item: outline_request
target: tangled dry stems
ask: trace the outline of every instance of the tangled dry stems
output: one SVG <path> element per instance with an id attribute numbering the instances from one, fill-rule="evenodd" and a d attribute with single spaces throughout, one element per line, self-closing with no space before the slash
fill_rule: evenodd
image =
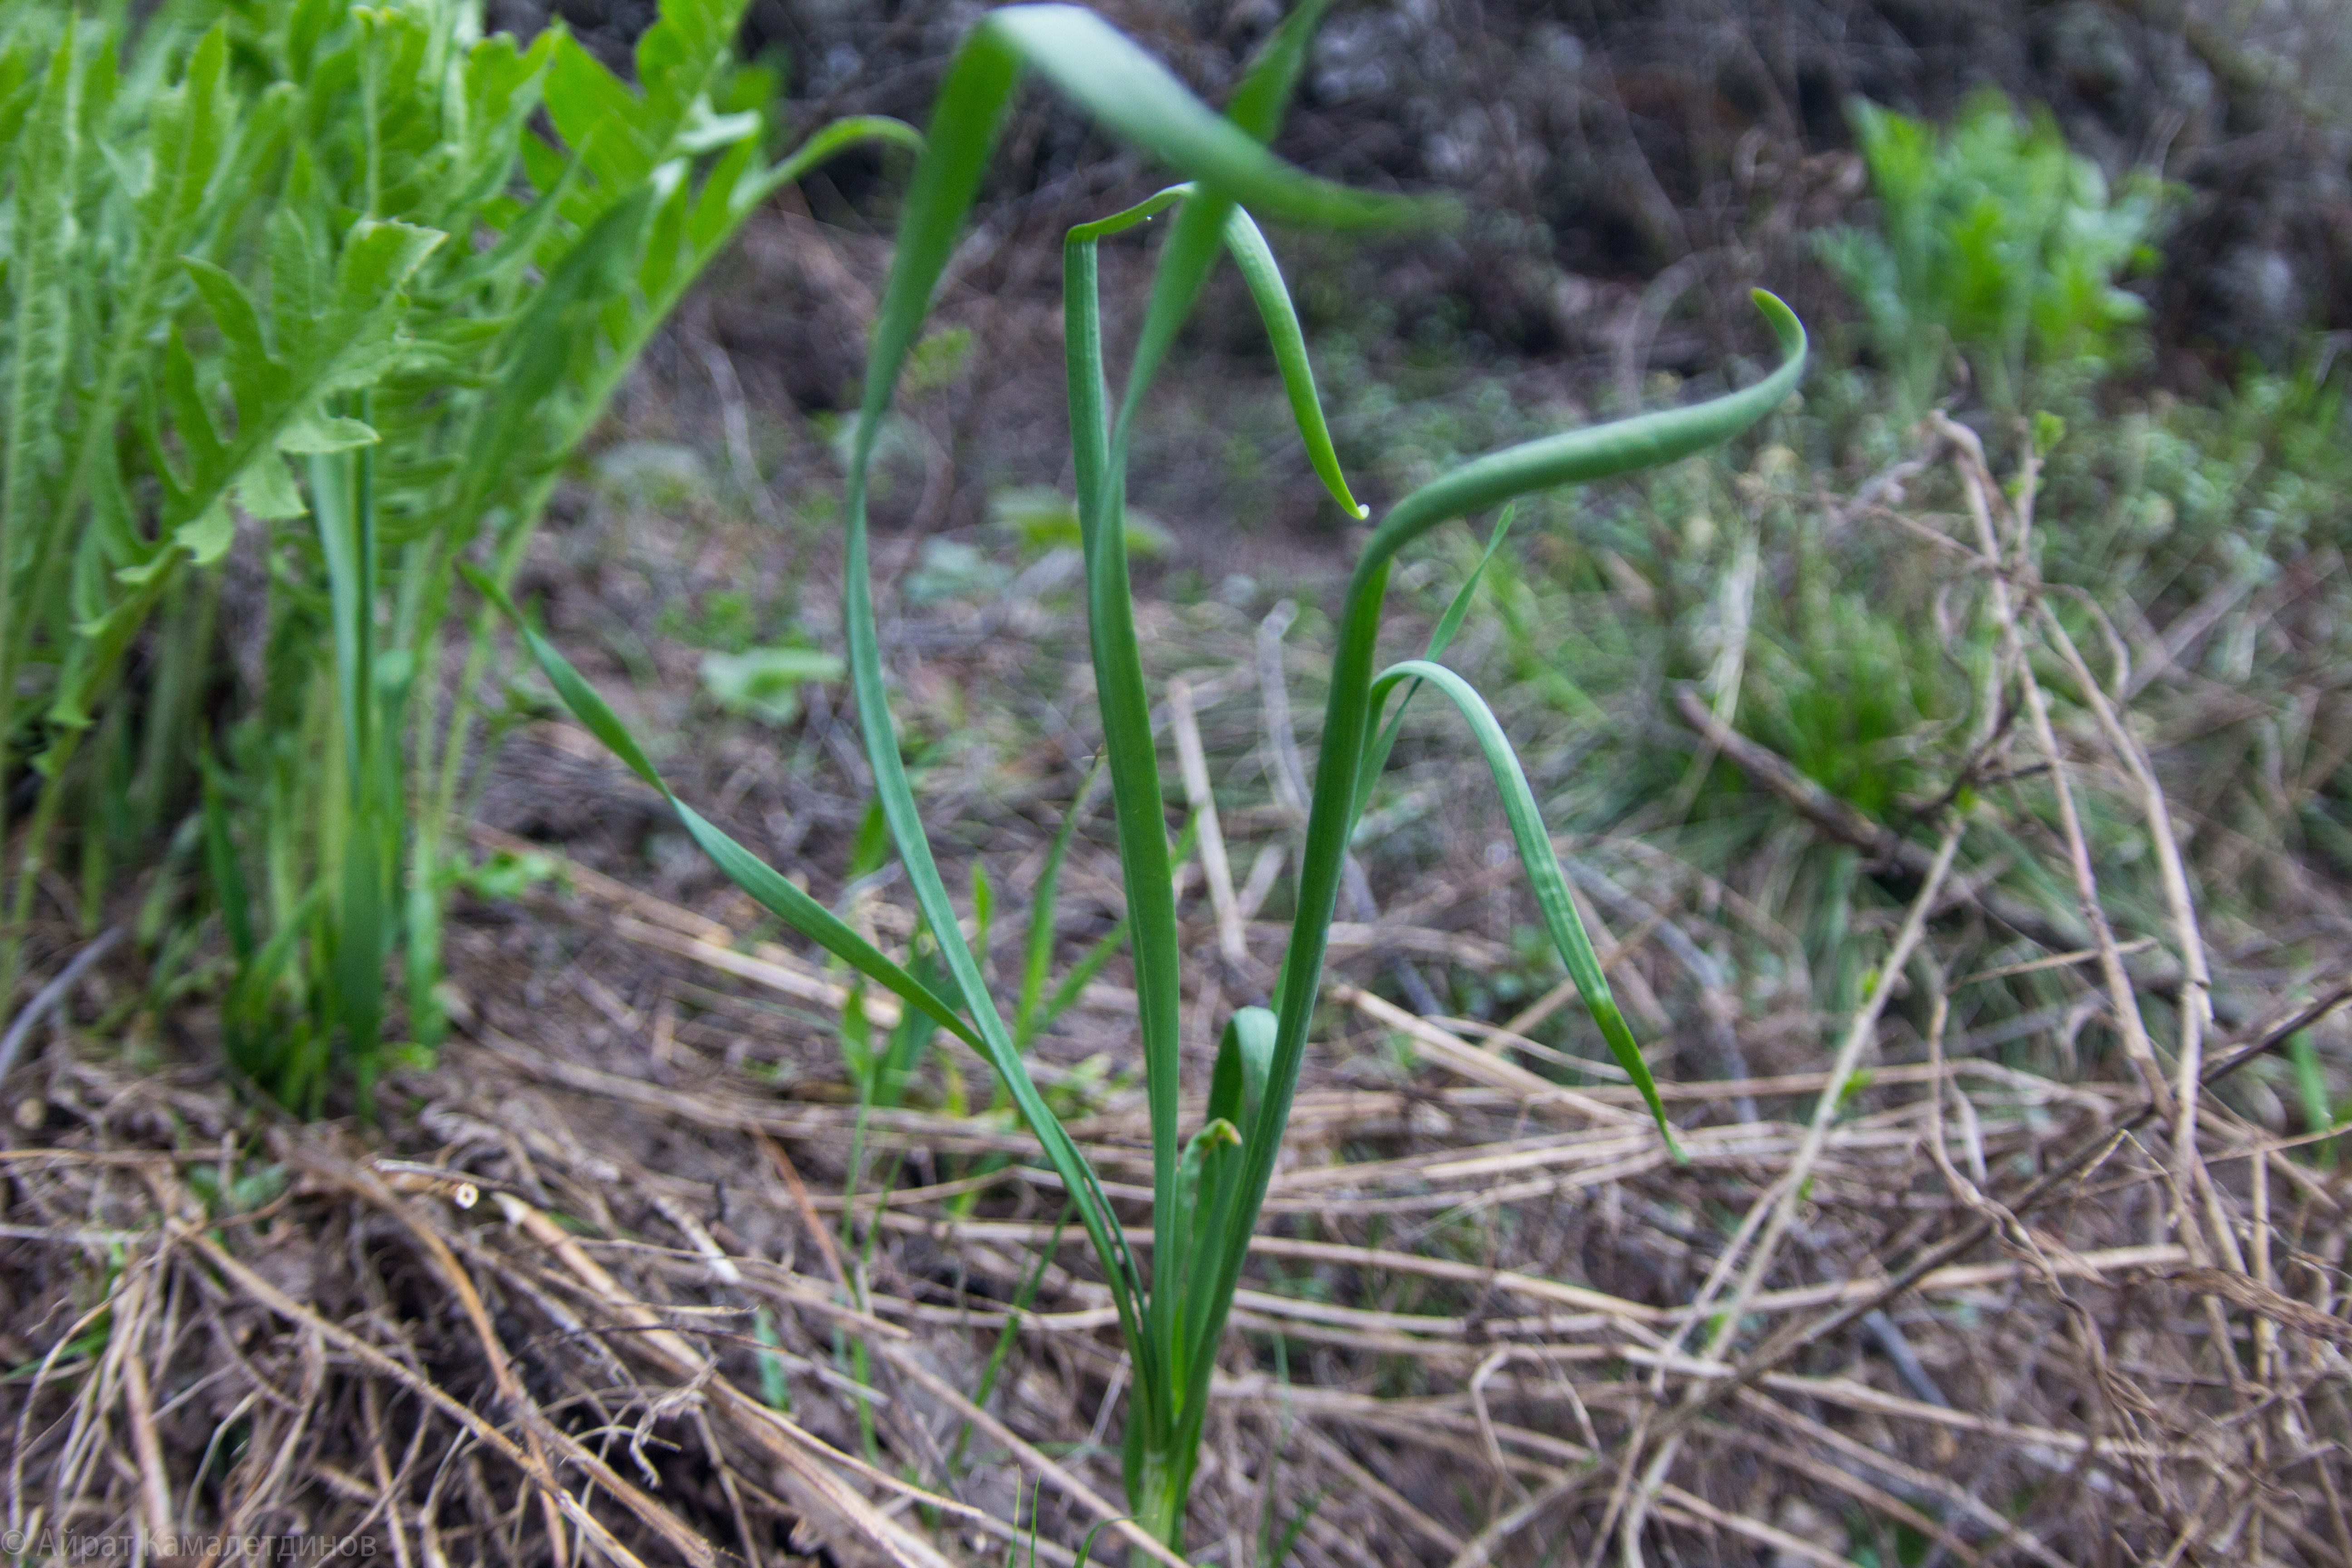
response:
<path id="1" fill-rule="evenodd" d="M 1475 929 L 1502 879 L 1449 867 L 1356 922 L 1229 1344 L 1194 1518 L 1202 1558 L 1248 1564 L 1298 1521 L 1293 1560 L 1310 1564 L 1773 1561 L 2312 1563 L 2347 1561 L 2344 1184 L 2214 1087 L 2352 997 L 2352 973 L 2315 972 L 2267 994 L 2216 975 L 2126 668 L 2101 681 L 2031 573 L 2032 487 L 1997 483 L 1973 435 L 1945 425 L 1914 463 L 1952 464 L 1969 510 L 1957 532 L 1913 518 L 1906 536 L 1979 582 L 1999 637 L 1969 771 L 1926 823 L 1933 848 L 1857 819 L 1686 693 L 1683 718 L 1822 837 L 1849 841 L 1910 889 L 1892 948 L 1823 1067 L 1818 1018 L 1747 1016 L 1688 935 L 1739 897 L 1675 863 L 1599 846 L 1590 889 L 1613 979 L 1685 1065 L 1664 1074 L 1689 1161 L 1670 1161 L 1626 1088 L 1532 1071 L 1548 997 L 1500 1026 L 1410 1012 L 1366 986 L 1433 962 L 1494 966 L 1508 951 Z M 462 1037 L 435 1071 L 394 1080 L 401 1110 L 374 1138 L 265 1122 L 198 1071 L 152 1064 L 154 1019 L 100 1049 L 58 1018 L 13 1084 L 1 1261 L 7 1529 L 362 1540 L 395 1562 L 993 1562 L 1037 1520 L 1039 1556 L 1057 1563 L 1117 1508 L 1110 1418 L 1124 1383 L 1108 1298 L 1023 1134 L 928 1109 L 860 1112 L 838 1085 L 832 1017 L 857 999 L 798 954 L 577 864 L 563 891 L 459 933 Z M 1164 712 L 1189 789 L 1262 745 L 1268 805 L 1225 812 L 1189 914 L 1201 1026 L 1265 986 L 1262 854 L 1289 831 L 1278 628 L 1202 640 Z M 2037 963 L 2079 976 L 2067 1038 L 2094 1024 L 2121 1041 L 2116 1070 L 2043 1075 L 1983 1058 L 1947 1027 L 1988 924 L 2039 937 Z M 1962 839 L 2015 777 L 2046 777 L 2084 941 L 1952 875 Z M 2096 791 L 2133 805 L 2165 866 L 2166 931 L 2114 931 L 2075 803 Z M 1141 1109 L 1114 1080 L 1073 1131 L 1137 1219 L 1150 1165 Z M 1124 1048 L 1133 1000 L 1110 973 L 1044 1045 L 1043 1077 L 1084 1088 L 1083 1058 Z M 1010 1363 L 985 1409 L 970 1397 L 1007 1321 L 1017 1323 Z M 858 907 L 872 930 L 904 935 L 908 917 L 877 887 Z M 2179 1033 L 2150 1039 L 2137 997 L 2159 993 Z M 999 849 L 1042 837 L 1019 819 L 992 824 Z M 1013 1163 L 959 1177 L 943 1162 L 985 1153 Z M 868 1347 L 870 1387 L 838 1352 Z M 1129 1561 L 1165 1553 L 1127 1531 Z"/>

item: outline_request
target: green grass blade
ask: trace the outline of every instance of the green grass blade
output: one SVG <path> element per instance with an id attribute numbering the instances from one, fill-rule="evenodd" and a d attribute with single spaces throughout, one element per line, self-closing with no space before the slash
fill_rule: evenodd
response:
<path id="1" fill-rule="evenodd" d="M 984 1409 L 1017 1337 L 1023 1315 L 1031 1309 L 1050 1262 L 1058 1252 L 1063 1233 L 1071 1214 L 1066 1204 L 1057 1217 L 1049 1241 L 1007 1309 L 1006 1318 L 971 1396 L 973 1406 Z M 949 1457 L 948 1472 L 951 1479 L 961 1477 L 972 1426 L 967 1421 L 960 1425 L 955 1444 Z"/>
<path id="2" fill-rule="evenodd" d="M 1077 1002 L 1086 985 L 1094 981 L 1126 944 L 1129 928 L 1125 919 L 1120 920 L 1079 958 L 1033 1016 L 1027 1036 L 1015 1037 L 1024 1047 L 1037 1035 L 1049 1028 Z"/>
<path id="3" fill-rule="evenodd" d="M 1020 1039 L 1024 1047 L 1028 1039 L 1050 1027 L 1080 999 L 1086 986 L 1092 983 L 1126 943 L 1129 926 L 1124 916 L 1087 950 L 1065 975 L 1034 1017 L 1029 1037 Z M 1170 851 L 1171 864 L 1181 864 L 1192 855 L 1198 829 L 1198 817 L 1189 820 Z"/>
<path id="4" fill-rule="evenodd" d="M 1423 658 L 1433 660 L 1440 658 L 1457 633 L 1471 606 L 1477 585 L 1509 533 L 1516 518 L 1516 502 L 1505 506 L 1480 559 L 1447 606 L 1433 633 Z"/>
<path id="5" fill-rule="evenodd" d="M 919 1009 L 907 1008 L 888 1036 L 887 1048 L 875 1064 L 867 1102 L 877 1109 L 895 1110 L 904 1103 L 906 1092 L 918 1072 L 940 1025 Z M 936 989 L 935 965 L 927 954 L 915 960 L 911 973 L 922 983 Z"/>
<path id="6" fill-rule="evenodd" d="M 1319 1489 L 1297 1508 L 1280 1534 L 1261 1560 L 1265 1568 L 1278 1568 L 1288 1560 L 1300 1536 L 1328 1494 Z M 1271 1525 L 1272 1493 L 1269 1489 L 1266 1524 Z"/>
<path id="7" fill-rule="evenodd" d="M 635 774 L 664 795 L 690 836 L 729 879 L 779 918 L 971 1045 L 979 1046 L 978 1037 L 949 1004 L 882 953 L 832 913 L 677 797 L 630 732 L 590 684 L 525 621 L 508 595 L 478 569 L 467 564 L 460 568 L 473 586 L 509 617 L 531 656 L 573 715 Z"/>
<path id="8" fill-rule="evenodd" d="M 209 746 L 200 755 L 201 803 L 206 867 L 215 900 L 221 909 L 232 955 L 241 967 L 249 962 L 257 949 L 250 893 L 240 865 L 232 831 L 229 808 L 221 782 L 220 766 Z"/>
<path id="9" fill-rule="evenodd" d="M 1082 810 L 1091 792 L 1097 771 L 1090 770 L 1055 834 L 1031 894 L 1022 982 L 1012 1025 L 1012 1034 L 1016 1048 L 1024 1048 L 1036 1031 L 1034 1022 L 1045 994 L 1055 935 L 1059 874 L 1082 820 Z"/>
<path id="10" fill-rule="evenodd" d="M 1369 510 L 1354 500 L 1342 472 L 1320 404 L 1301 325 L 1278 265 L 1260 229 L 1246 211 L 1234 206 L 1226 221 L 1225 242 L 1265 322 L 1290 406 L 1313 466 L 1332 498 L 1352 520 L 1368 517 Z"/>
<path id="11" fill-rule="evenodd" d="M 1404 680 L 1426 684 L 1449 699 L 1462 714 L 1494 776 L 1522 864 L 1527 871 L 1547 931 L 1616 1059 L 1642 1094 L 1670 1149 L 1675 1147 L 1653 1078 L 1613 997 L 1599 960 L 1575 907 L 1517 755 L 1486 702 L 1459 673 L 1430 660 L 1407 660 L 1382 673 L 1372 686 L 1375 703 Z"/>
<path id="12" fill-rule="evenodd" d="M 1439 658 L 1457 633 L 1474 600 L 1476 587 L 1508 534 L 1516 517 L 1516 503 L 1506 506 L 1480 559 L 1450 602 L 1433 631 L 1423 658 L 1433 660 Z M 1355 824 L 1360 821 L 1376 782 L 1384 770 L 1401 730 L 1405 710 L 1418 689 L 1417 682 L 1406 688 L 1394 713 L 1381 731 L 1361 769 L 1349 837 L 1352 844 Z M 1383 710 L 1381 701 L 1374 701 L 1375 716 Z"/>
<path id="13" fill-rule="evenodd" d="M 1094 1545 L 1102 1531 L 1115 1524 L 1129 1522 L 1129 1516 L 1120 1516 L 1113 1519 L 1098 1521 L 1084 1536 L 1075 1560 L 1074 1568 L 1088 1568 Z M 1034 1518 L 1033 1512 L 1033 1532 L 1031 1563 L 1034 1568 L 1035 1560 Z"/>

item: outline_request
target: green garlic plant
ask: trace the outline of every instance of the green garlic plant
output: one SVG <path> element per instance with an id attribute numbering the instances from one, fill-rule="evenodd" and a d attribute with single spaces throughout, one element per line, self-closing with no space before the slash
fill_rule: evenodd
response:
<path id="1" fill-rule="evenodd" d="M 1181 1126 L 1180 966 L 1173 869 L 1127 561 L 1124 520 L 1127 449 L 1145 396 L 1220 253 L 1233 253 L 1268 324 L 1291 403 L 1316 468 L 1341 505 L 1359 517 L 1323 424 L 1297 321 L 1273 258 L 1249 214 L 1330 229 L 1429 222 L 1447 216 L 1443 205 L 1349 190 L 1305 175 L 1264 151 L 1291 92 L 1319 5 L 1311 0 L 1279 28 L 1218 117 L 1109 25 L 1075 5 L 1018 5 L 991 13 L 966 37 L 944 79 L 904 208 L 891 274 L 876 325 L 848 467 L 845 621 L 850 676 L 880 805 L 945 981 L 927 985 L 673 795 L 608 706 L 484 576 L 477 584 L 515 620 L 524 644 L 571 710 L 668 802 L 719 868 L 772 913 L 984 1057 L 1031 1127 L 1089 1239 L 1111 1292 L 1134 1372 L 1123 1445 L 1127 1493 L 1137 1521 L 1156 1539 L 1179 1549 L 1213 1368 L 1303 1065 L 1346 848 L 1412 694 L 1425 687 L 1454 704 L 1491 768 L 1548 931 L 1609 1044 L 1669 1137 L 1653 1083 L 1581 927 L 1524 773 L 1493 714 L 1468 681 L 1433 658 L 1469 601 L 1464 592 L 1430 657 L 1376 668 L 1381 615 L 1390 570 L 1400 550 L 1440 524 L 1496 508 L 1527 493 L 1671 461 L 1735 436 L 1777 405 L 1798 383 L 1806 353 L 1803 329 L 1777 299 L 1755 297 L 1777 336 L 1782 363 L 1761 383 L 1706 403 L 1533 441 L 1466 463 L 1399 501 L 1376 526 L 1346 592 L 1290 936 L 1271 1008 L 1244 1007 L 1223 1026 L 1201 1126 Z M 1189 179 L 1133 209 L 1072 232 L 1065 248 L 1066 363 L 1092 654 L 1126 897 L 1152 1146 L 1151 1268 L 1140 1264 L 1097 1175 L 1039 1091 L 961 926 L 899 753 L 878 647 L 867 564 L 867 479 L 878 433 L 1021 75 L 1032 69 L 1115 133 Z M 1095 257 L 1099 241 L 1162 212 L 1172 215 L 1123 392 L 1113 410 L 1105 384 Z"/>

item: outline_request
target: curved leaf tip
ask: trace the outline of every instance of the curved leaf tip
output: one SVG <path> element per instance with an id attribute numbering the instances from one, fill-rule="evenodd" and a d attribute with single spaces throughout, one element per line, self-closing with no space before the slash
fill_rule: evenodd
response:
<path id="1" fill-rule="evenodd" d="M 1802 322 L 1785 302 L 1767 289 L 1757 288 L 1750 290 L 1751 300 L 1771 326 L 1784 359 L 1801 361 L 1808 353 L 1808 335 Z"/>

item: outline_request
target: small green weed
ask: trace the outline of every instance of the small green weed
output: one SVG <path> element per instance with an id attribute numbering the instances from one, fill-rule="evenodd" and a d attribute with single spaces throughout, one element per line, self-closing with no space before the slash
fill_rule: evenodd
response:
<path id="1" fill-rule="evenodd" d="M 1937 395 L 1950 354 L 1961 355 L 1989 403 L 2009 411 L 2027 405 L 2029 375 L 2052 369 L 2089 380 L 2137 353 L 2146 303 L 2118 285 L 2120 279 L 2148 265 L 2166 200 L 2160 181 L 2137 174 L 2113 190 L 2095 163 L 2072 151 L 2046 110 L 2023 120 L 2001 94 L 1990 89 L 1970 98 L 1953 124 L 1942 129 L 1858 100 L 1850 112 L 1881 213 L 1878 231 L 1842 227 L 1819 236 L 1820 252 L 1862 309 L 1868 346 L 1894 376 L 1911 414 L 1923 410 Z"/>

